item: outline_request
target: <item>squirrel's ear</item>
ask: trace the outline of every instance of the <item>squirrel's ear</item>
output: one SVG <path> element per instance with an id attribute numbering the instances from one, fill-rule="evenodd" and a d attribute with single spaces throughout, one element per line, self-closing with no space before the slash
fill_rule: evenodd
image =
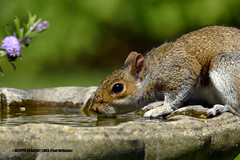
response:
<path id="1" fill-rule="evenodd" d="M 131 69 L 131 73 L 135 76 L 136 76 L 137 79 L 142 80 L 144 78 L 145 74 L 146 68 L 144 60 L 144 57 L 140 54 L 139 54 L 136 52 L 131 52 L 128 56 L 126 60 L 125 61 L 124 65 L 126 65 L 130 63 L 132 63 Z"/>
<path id="2" fill-rule="evenodd" d="M 131 52 L 126 59 L 124 65 L 128 65 L 129 63 L 133 62 L 133 61 L 138 54 L 137 52 Z"/>

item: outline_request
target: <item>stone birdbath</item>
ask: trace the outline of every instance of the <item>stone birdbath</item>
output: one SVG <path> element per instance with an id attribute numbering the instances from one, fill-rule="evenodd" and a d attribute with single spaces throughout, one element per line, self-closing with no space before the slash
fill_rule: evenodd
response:
<path id="1" fill-rule="evenodd" d="M 0 147 L 0 159 L 105 159 L 144 160 L 161 159 L 197 159 L 201 160 L 206 159 L 216 159 L 233 160 L 240 152 L 240 117 L 229 113 L 225 113 L 213 118 L 206 118 L 206 109 L 201 106 L 192 106 L 184 107 L 176 111 L 165 120 L 155 119 L 146 119 L 133 113 L 129 114 L 121 115 L 115 118 L 102 118 L 87 112 L 83 108 L 89 101 L 90 97 L 94 94 L 96 87 L 58 87 L 53 88 L 30 90 L 26 90 L 10 88 L 0 88 L 1 104 Z M 55 117 L 64 114 L 59 114 L 59 110 L 70 117 L 72 123 L 67 122 L 68 118 L 46 121 L 50 117 Z M 56 114 L 50 114 L 46 116 L 42 111 L 52 111 Z M 29 110 L 33 110 L 32 115 L 27 114 Z M 34 113 L 41 113 L 37 118 Z M 80 118 L 84 121 L 75 121 Z"/>

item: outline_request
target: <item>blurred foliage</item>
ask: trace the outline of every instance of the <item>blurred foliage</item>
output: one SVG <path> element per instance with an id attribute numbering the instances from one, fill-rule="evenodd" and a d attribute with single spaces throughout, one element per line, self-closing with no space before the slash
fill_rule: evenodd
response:
<path id="1" fill-rule="evenodd" d="M 240 154 L 234 159 L 236 160 L 240 160 Z"/>
<path id="2" fill-rule="evenodd" d="M 33 45 L 26 49 L 21 50 L 23 59 L 16 62 L 17 69 L 16 73 L 5 60 L 0 60 L 0 62 L 5 72 L 5 77 L 0 77 L 1 87 L 36 88 L 75 85 L 83 86 L 98 85 L 105 76 L 117 67 L 121 66 L 129 52 L 134 51 L 144 53 L 166 41 L 169 41 L 185 33 L 203 26 L 215 24 L 239 27 L 240 23 L 239 12 L 240 0 L 140 0 L 136 1 L 118 0 L 43 0 L 39 1 L 27 0 L 0 0 L 0 40 L 5 37 L 4 29 L 5 25 L 12 23 L 12 17 L 16 15 L 23 20 L 27 17 L 27 10 L 37 15 L 50 22 L 50 30 L 40 37 L 32 41 Z"/>

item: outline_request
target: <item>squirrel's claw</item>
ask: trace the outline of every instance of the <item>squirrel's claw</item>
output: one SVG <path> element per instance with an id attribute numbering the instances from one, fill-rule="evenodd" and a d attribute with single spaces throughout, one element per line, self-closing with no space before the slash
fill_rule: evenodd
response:
<path id="1" fill-rule="evenodd" d="M 174 111 L 170 106 L 166 105 L 162 105 L 161 107 L 157 107 L 146 112 L 144 115 L 145 118 L 151 118 L 164 117 L 169 114 L 173 112 Z"/>
<path id="2" fill-rule="evenodd" d="M 208 118 L 210 116 L 215 116 L 224 112 L 228 112 L 231 110 L 227 107 L 229 106 L 217 104 L 212 107 L 214 108 L 212 108 L 207 111 L 207 114 Z"/>
<path id="3" fill-rule="evenodd" d="M 154 102 L 147 105 L 140 110 L 147 111 L 148 111 L 163 105 L 165 103 L 162 101 L 156 101 L 158 102 Z"/>

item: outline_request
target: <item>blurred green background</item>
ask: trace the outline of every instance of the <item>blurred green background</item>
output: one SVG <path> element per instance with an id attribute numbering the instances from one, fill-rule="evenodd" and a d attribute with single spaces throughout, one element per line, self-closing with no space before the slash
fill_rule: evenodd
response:
<path id="1" fill-rule="evenodd" d="M 136 51 L 144 54 L 152 48 L 156 47 L 165 41 L 169 41 L 185 33 L 203 26 L 215 24 L 240 27 L 240 0 L 135 0 L 50 0 L 0 0 L 0 39 L 2 40 L 6 35 L 4 31 L 5 24 L 12 24 L 12 17 L 16 15 L 23 21 L 27 22 L 27 10 L 50 22 L 50 29 L 40 36 L 31 41 L 31 46 L 22 50 L 22 59 L 15 62 L 17 69 L 15 72 L 5 58 L 0 60 L 5 76 L 0 78 L 0 83 L 1 87 L 12 87 L 28 89 L 63 86 L 88 86 L 97 85 L 113 70 L 122 65 L 129 52 Z"/>

